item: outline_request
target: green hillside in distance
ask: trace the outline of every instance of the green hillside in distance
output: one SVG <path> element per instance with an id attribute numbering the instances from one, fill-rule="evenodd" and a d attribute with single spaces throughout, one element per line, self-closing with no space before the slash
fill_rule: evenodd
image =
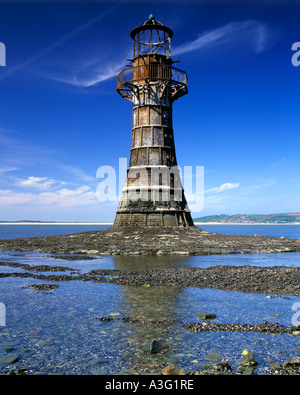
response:
<path id="1" fill-rule="evenodd" d="M 256 223 L 280 223 L 284 224 L 291 223 L 300 223 L 300 213 L 280 213 L 276 214 L 245 214 L 225 215 L 227 214 L 205 216 L 196 218 L 193 218 L 194 222 L 207 222 L 228 223 L 251 223 L 249 224 Z"/>

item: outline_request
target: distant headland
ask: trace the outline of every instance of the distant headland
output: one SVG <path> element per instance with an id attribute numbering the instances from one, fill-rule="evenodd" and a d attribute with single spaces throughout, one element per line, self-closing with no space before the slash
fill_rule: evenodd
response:
<path id="1" fill-rule="evenodd" d="M 245 214 L 225 215 L 227 214 L 205 216 L 193 219 L 195 223 L 208 224 L 214 223 L 215 224 L 269 224 L 300 224 L 300 213 L 279 213 L 277 214 Z"/>
<path id="2" fill-rule="evenodd" d="M 63 222 L 47 221 L 22 220 L 18 221 L 0 221 L 0 225 L 113 225 L 113 223 L 111 222 Z"/>

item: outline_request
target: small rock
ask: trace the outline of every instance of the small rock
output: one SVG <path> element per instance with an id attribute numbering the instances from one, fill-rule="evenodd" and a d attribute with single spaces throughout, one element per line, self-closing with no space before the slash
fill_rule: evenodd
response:
<path id="1" fill-rule="evenodd" d="M 249 353 L 243 357 L 238 363 L 239 367 L 243 370 L 247 369 L 249 367 L 253 367 L 258 365 L 258 363 L 255 359 L 253 355 L 253 353 Z"/>
<path id="2" fill-rule="evenodd" d="M 279 366 L 279 362 L 277 361 L 275 362 L 270 364 L 270 368 L 273 370 L 277 369 Z"/>
<path id="3" fill-rule="evenodd" d="M 218 363 L 218 367 L 223 370 L 231 371 L 232 369 L 230 364 L 226 361 L 223 361 Z"/>
<path id="4" fill-rule="evenodd" d="M 220 360 L 220 359 L 217 354 L 218 353 L 213 352 L 205 356 L 206 359 L 211 361 L 214 362 L 219 362 Z"/>
<path id="5" fill-rule="evenodd" d="M 178 375 L 186 375 L 187 374 L 184 368 L 181 368 L 178 373 Z"/>
<path id="6" fill-rule="evenodd" d="M 11 369 L 8 374 L 9 375 L 25 375 L 28 371 L 28 369 L 27 368 L 23 368 L 21 369 L 15 370 Z"/>
<path id="7" fill-rule="evenodd" d="M 299 368 L 300 366 L 300 359 L 299 357 L 296 357 L 292 358 L 282 363 L 282 366 L 285 367 L 292 367 L 297 368 L 295 367 Z"/>
<path id="8" fill-rule="evenodd" d="M 145 344 L 143 348 L 144 350 L 145 351 L 153 353 L 157 353 L 161 351 L 164 347 L 159 341 L 155 340 L 150 340 Z"/>
<path id="9" fill-rule="evenodd" d="M 213 362 L 205 364 L 203 369 L 202 372 L 202 373 L 209 374 L 226 374 L 230 373 L 232 369 L 230 364 L 227 362 L 221 361 L 223 362 L 219 362 L 215 363 Z"/>
<path id="10" fill-rule="evenodd" d="M 26 288 L 32 289 L 38 291 L 45 291 L 47 292 L 56 290 L 58 287 L 58 285 L 56 284 L 33 284 L 23 287 Z"/>
<path id="11" fill-rule="evenodd" d="M 11 364 L 19 361 L 19 355 L 17 354 L 7 354 L 9 355 L 4 355 L 1 359 L 0 363 L 5 364 Z"/>
<path id="12" fill-rule="evenodd" d="M 210 370 L 216 370 L 217 364 L 213 362 L 209 362 L 209 363 L 204 364 L 203 370 L 205 371 Z"/>
<path id="13" fill-rule="evenodd" d="M 212 320 L 216 318 L 216 315 L 212 313 L 206 312 L 199 312 L 198 314 L 197 312 L 197 317 L 203 320 Z"/>
<path id="14" fill-rule="evenodd" d="M 255 371 L 255 365 L 254 367 L 252 366 L 253 367 L 248 367 L 244 370 L 243 375 L 253 375 L 254 369 Z"/>
<path id="15" fill-rule="evenodd" d="M 164 368 L 163 368 L 161 372 L 163 376 L 164 375 L 179 375 L 180 373 L 178 366 L 175 364 L 171 364 L 169 365 L 168 365 Z"/>

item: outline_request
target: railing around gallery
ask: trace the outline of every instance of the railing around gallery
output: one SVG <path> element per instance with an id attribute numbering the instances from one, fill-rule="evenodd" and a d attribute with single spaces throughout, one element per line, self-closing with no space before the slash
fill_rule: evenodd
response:
<path id="1" fill-rule="evenodd" d="M 181 70 L 167 65 L 157 64 L 150 64 L 146 65 L 143 65 L 132 67 L 125 68 L 124 70 L 117 75 L 117 90 L 119 91 L 126 90 L 126 86 L 137 84 L 144 81 L 169 81 L 173 86 L 178 85 L 183 85 L 187 89 L 187 76 L 185 72 Z"/>

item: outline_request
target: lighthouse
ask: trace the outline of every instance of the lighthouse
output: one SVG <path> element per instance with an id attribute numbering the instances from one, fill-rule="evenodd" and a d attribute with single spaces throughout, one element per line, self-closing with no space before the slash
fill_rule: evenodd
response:
<path id="1" fill-rule="evenodd" d="M 187 76 L 185 72 L 173 66 L 171 40 L 173 33 L 171 29 L 155 19 L 152 13 L 148 20 L 132 30 L 130 34 L 133 41 L 133 59 L 127 59 L 131 63 L 117 75 L 117 92 L 132 103 L 132 133 L 129 166 L 127 170 L 126 182 L 121 195 L 113 226 L 139 226 L 143 227 L 160 226 L 176 226 L 184 227 L 193 226 L 193 221 L 189 210 L 181 183 L 180 170 L 177 164 L 173 127 L 172 114 L 173 102 L 188 93 Z"/>

